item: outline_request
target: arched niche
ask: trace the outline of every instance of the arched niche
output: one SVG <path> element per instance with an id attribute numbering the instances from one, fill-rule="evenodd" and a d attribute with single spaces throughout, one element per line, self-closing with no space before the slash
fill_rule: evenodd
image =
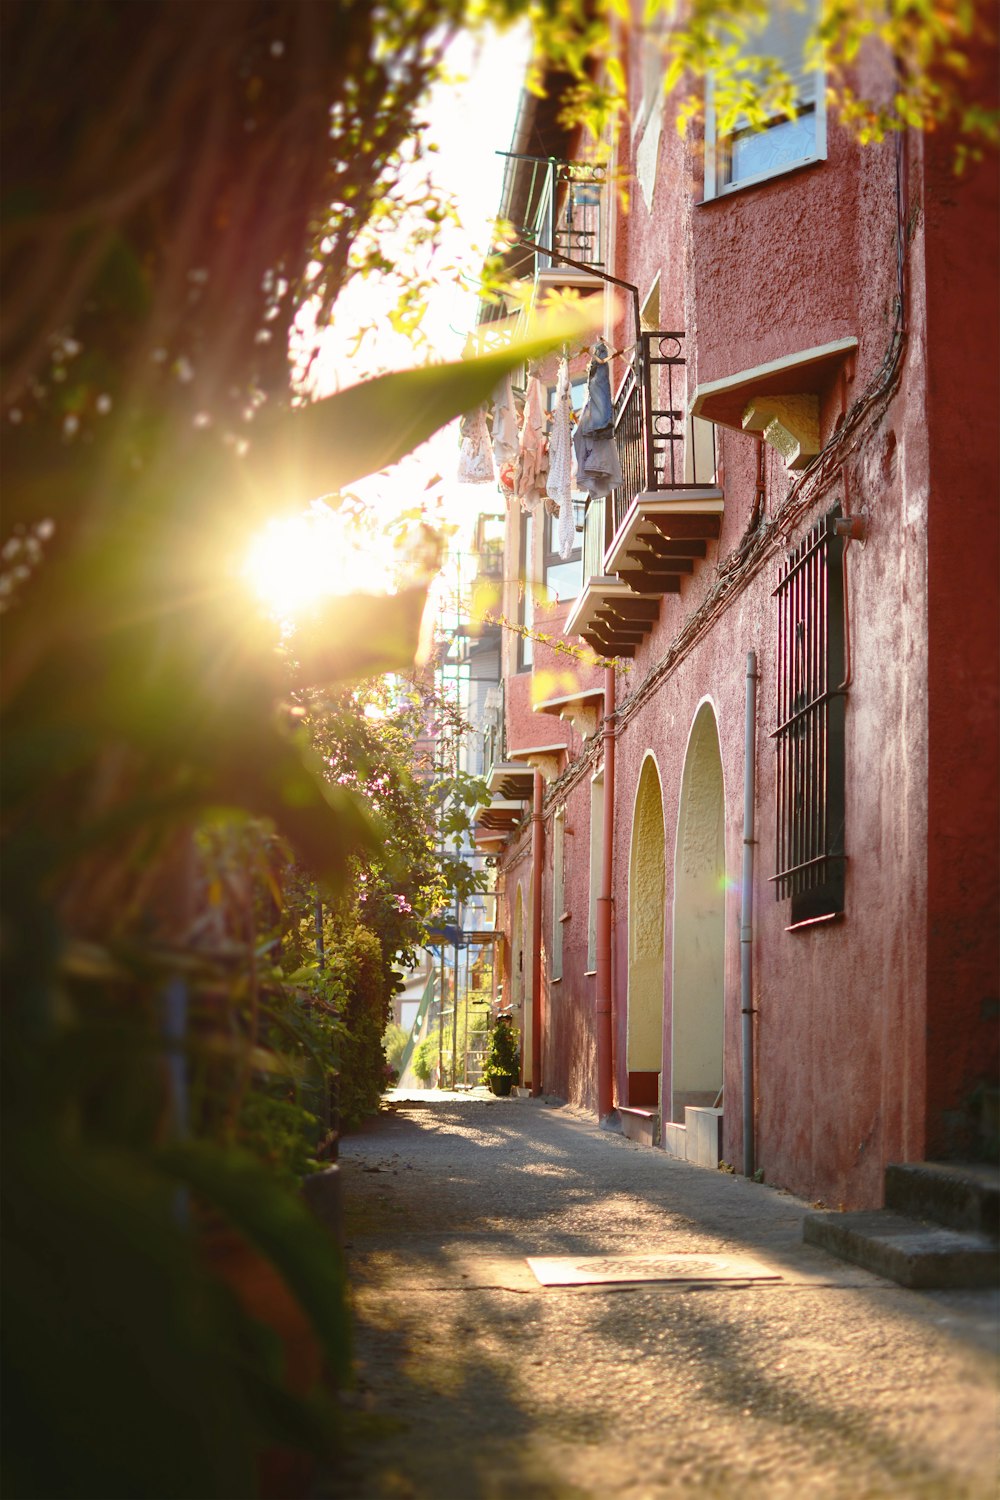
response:
<path id="1" fill-rule="evenodd" d="M 725 939 L 725 805 L 722 763 L 716 717 L 710 704 L 704 703 L 697 712 L 689 739 L 682 781 L 675 852 L 672 975 L 671 1071 L 671 1120 L 683 1122 L 686 1105 L 714 1105 L 723 1085 L 723 1055 Z"/>
<path id="2" fill-rule="evenodd" d="M 629 1105 L 659 1106 L 659 1076 L 662 1068 L 665 866 L 665 842 L 662 799 L 659 775 L 652 756 L 647 757 L 642 767 L 633 813 L 629 868 L 628 931 L 627 1060 Z"/>

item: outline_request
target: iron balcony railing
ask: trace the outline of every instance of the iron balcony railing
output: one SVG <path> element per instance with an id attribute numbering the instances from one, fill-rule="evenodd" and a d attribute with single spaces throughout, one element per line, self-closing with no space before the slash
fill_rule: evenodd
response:
<path id="1" fill-rule="evenodd" d="M 716 478 L 714 427 L 687 418 L 687 382 L 683 332 L 640 332 L 634 361 L 625 374 L 614 400 L 614 434 L 624 480 L 606 500 L 590 500 L 584 524 L 584 578 L 603 575 L 605 555 L 639 494 L 711 486 Z M 654 371 L 664 371 L 656 382 L 658 406 L 653 405 Z"/>
<path id="2" fill-rule="evenodd" d="M 604 264 L 603 204 L 606 176 L 604 168 L 590 164 L 512 153 L 503 153 L 524 166 L 529 175 L 525 204 L 525 222 L 517 226 L 519 235 L 588 267 L 602 268 Z M 535 274 L 550 268 L 559 261 L 540 249 L 535 255 Z"/>

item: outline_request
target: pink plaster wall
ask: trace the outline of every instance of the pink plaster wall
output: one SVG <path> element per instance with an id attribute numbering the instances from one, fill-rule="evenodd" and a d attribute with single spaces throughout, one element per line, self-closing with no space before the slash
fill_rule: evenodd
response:
<path id="1" fill-rule="evenodd" d="M 963 1150 L 968 1144 L 968 1101 L 983 1084 L 995 1087 L 998 1075 L 998 857 L 1000 742 L 997 582 L 1000 577 L 1000 443 L 996 432 L 1000 401 L 1000 270 L 998 176 L 995 157 L 969 169 L 960 181 L 955 177 L 948 138 L 927 138 L 921 210 L 925 221 L 928 445 L 928 899 L 927 966 L 928 1147 L 932 1155 Z M 997 107 L 995 57 L 985 103 Z"/>
<path id="2" fill-rule="evenodd" d="M 792 547 L 835 502 L 868 518 L 868 538 L 847 551 L 853 670 L 847 710 L 847 890 L 845 920 L 790 932 L 787 905 L 774 898 L 775 588 L 784 551 L 780 545 L 634 712 L 646 677 L 718 582 L 718 568 L 743 538 L 753 498 L 756 445 L 742 432 L 720 435 L 726 509 L 720 538 L 677 595 L 664 597 L 657 625 L 619 674 L 613 934 L 615 1083 L 618 1102 L 625 1102 L 628 880 L 632 809 L 643 757 L 652 750 L 661 774 L 666 845 L 664 1056 L 669 1070 L 675 843 L 686 743 L 699 703 L 710 701 L 718 724 L 726 794 L 725 1157 L 742 1160 L 739 935 L 746 652 L 757 651 L 758 671 L 754 985 L 758 1160 L 769 1182 L 845 1208 L 882 1203 L 884 1165 L 955 1148 L 963 1103 L 982 1078 L 996 1075 L 998 636 L 997 443 L 997 202 L 995 161 L 958 183 L 950 174 L 945 142 L 907 141 L 907 341 L 897 388 L 786 540 Z M 645 289 L 660 268 L 662 323 L 674 302 L 686 319 L 691 380 L 708 380 L 851 334 L 860 340 L 853 380 L 832 382 L 820 412 L 824 442 L 880 368 L 892 335 L 895 291 L 896 174 L 893 144 L 861 150 L 831 127 L 828 161 L 702 206 L 683 190 L 695 167 L 667 121 L 656 197 L 650 214 L 636 192 L 619 235 L 615 270 Z M 545 1086 L 591 1108 L 595 1102 L 593 979 L 586 970 L 590 775 L 600 756 L 574 782 L 572 769 L 547 794 L 543 945 L 551 931 L 551 814 L 566 802 L 566 903 L 563 979 L 553 984 L 545 957 Z M 766 514 L 773 518 L 794 478 L 768 449 Z M 516 735 L 528 734 L 527 680 L 507 686 Z"/>

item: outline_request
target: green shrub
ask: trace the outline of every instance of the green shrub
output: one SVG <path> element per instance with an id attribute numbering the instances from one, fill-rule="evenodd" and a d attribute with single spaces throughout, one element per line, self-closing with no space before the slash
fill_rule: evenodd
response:
<path id="1" fill-rule="evenodd" d="M 493 1079 L 509 1078 L 516 1081 L 520 1070 L 520 1058 L 518 1040 L 518 1034 L 509 1017 L 502 1016 L 497 1019 L 489 1035 L 488 1048 L 483 1068 L 483 1082 L 488 1083 Z"/>
<path id="2" fill-rule="evenodd" d="M 425 1083 L 429 1081 L 438 1058 L 439 1048 L 439 1040 L 436 1032 L 418 1044 L 412 1056 L 411 1063 L 412 1069 L 415 1075 L 420 1081 Z"/>
<path id="3" fill-rule="evenodd" d="M 401 1026 L 391 1021 L 385 1031 L 382 1042 L 386 1063 L 399 1074 L 401 1060 L 409 1039 L 409 1033 Z"/>

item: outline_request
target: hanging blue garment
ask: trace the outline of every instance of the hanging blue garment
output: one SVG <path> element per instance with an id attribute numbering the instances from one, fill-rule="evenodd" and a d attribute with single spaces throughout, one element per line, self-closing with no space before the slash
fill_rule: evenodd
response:
<path id="1" fill-rule="evenodd" d="M 607 349 L 603 342 L 598 342 L 588 372 L 588 394 L 573 440 L 577 463 L 577 486 L 594 498 L 605 497 L 622 482 L 622 472 L 613 433 L 614 422 Z"/>
<path id="2" fill-rule="evenodd" d="M 614 421 L 607 348 L 602 340 L 594 346 L 593 356 L 588 369 L 588 379 L 587 398 L 576 430 L 597 435 L 612 436 Z"/>

